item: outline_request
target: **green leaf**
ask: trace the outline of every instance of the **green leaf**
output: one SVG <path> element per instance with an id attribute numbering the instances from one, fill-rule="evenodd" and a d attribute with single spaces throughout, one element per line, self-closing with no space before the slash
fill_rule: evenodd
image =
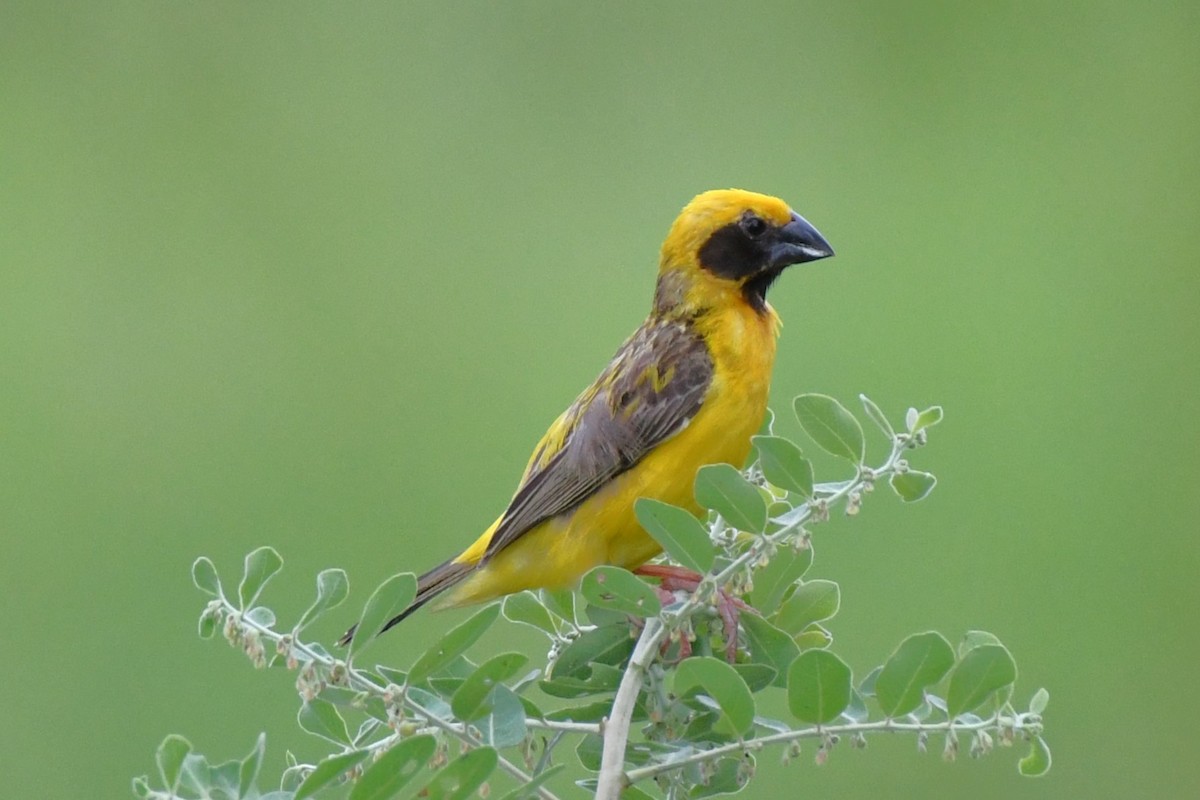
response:
<path id="1" fill-rule="evenodd" d="M 715 561 L 715 551 L 706 527 L 686 510 L 660 501 L 648 498 L 638 498 L 634 506 L 636 518 L 645 531 L 659 544 L 674 561 L 701 574 L 707 573 Z"/>
<path id="2" fill-rule="evenodd" d="M 884 665 L 875 682 L 874 690 L 881 709 L 886 716 L 893 718 L 910 713 L 920 706 L 924 699 L 924 690 L 928 687 L 937 684 L 953 666 L 955 658 L 952 646 L 940 633 L 926 632 L 909 636 L 902 642 Z"/>
<path id="3" fill-rule="evenodd" d="M 892 426 L 880 408 L 864 394 L 860 394 L 859 398 L 867 415 L 880 429 L 890 440 L 894 440 L 896 435 Z"/>
<path id="4" fill-rule="evenodd" d="M 234 797 L 238 796 L 238 787 L 241 763 L 236 760 L 230 760 L 214 766 L 211 769 L 212 786 L 214 790 L 213 794 L 219 797 L 223 796 Z"/>
<path id="5" fill-rule="evenodd" d="M 339 754 L 321 761 L 299 786 L 295 795 L 295 800 L 304 800 L 314 795 L 320 790 L 340 779 L 344 774 L 371 755 L 371 751 L 363 749 Z"/>
<path id="6" fill-rule="evenodd" d="M 549 611 L 537 598 L 531 591 L 523 591 L 507 596 L 504 600 L 502 606 L 503 615 L 512 622 L 528 625 L 554 636 L 556 629 Z"/>
<path id="7" fill-rule="evenodd" d="M 600 736 L 592 735 L 584 735 L 575 749 L 577 759 L 583 768 L 592 772 L 598 772 L 602 761 L 603 740 Z"/>
<path id="8" fill-rule="evenodd" d="M 491 709 L 486 701 L 494 688 L 503 681 L 515 675 L 528 660 L 524 654 L 517 652 L 508 652 L 493 657 L 479 666 L 462 684 L 454 693 L 451 702 L 452 711 L 457 718 L 464 721 L 471 721 L 490 713 Z"/>
<path id="9" fill-rule="evenodd" d="M 156 751 L 156 761 L 163 784 L 168 789 L 173 793 L 177 792 L 184 762 L 192 750 L 192 746 L 188 740 L 176 734 L 170 734 L 163 739 Z"/>
<path id="10" fill-rule="evenodd" d="M 772 485 L 791 492 L 795 492 L 807 499 L 812 497 L 814 476 L 811 463 L 803 457 L 801 449 L 788 439 L 772 436 L 753 436 L 752 440 L 759 455 L 758 461 L 765 477 Z"/>
<path id="11" fill-rule="evenodd" d="M 260 733 L 252 750 L 239 764 L 238 797 L 249 797 L 259 774 L 265 749 L 266 738 L 265 733 Z"/>
<path id="12" fill-rule="evenodd" d="M 971 630 L 966 632 L 957 649 L 957 656 L 960 660 L 971 650 L 977 647 L 985 645 L 1003 645 L 997 636 L 987 631 L 975 630 Z"/>
<path id="13" fill-rule="evenodd" d="M 974 710 L 983 704 L 992 693 L 1014 683 L 1016 679 L 1016 665 L 1007 649 L 1001 645 L 987 644 L 969 650 L 955 668 L 951 676 L 946 699 L 948 716 L 952 719 L 965 712 Z"/>
<path id="14" fill-rule="evenodd" d="M 868 672 L 868 673 L 861 681 L 858 688 L 859 692 L 865 697 L 874 697 L 876 682 L 882 671 L 882 666 L 877 666 Z"/>
<path id="15" fill-rule="evenodd" d="M 828 630 L 818 623 L 813 623 L 808 626 L 799 634 L 794 637 L 795 641 L 802 651 L 815 648 L 827 648 L 833 642 L 832 635 Z"/>
<path id="16" fill-rule="evenodd" d="M 740 622 L 745 632 L 750 650 L 751 663 L 763 664 L 775 670 L 777 675 L 774 685 L 783 687 L 790 666 L 799 654 L 799 648 L 791 636 L 754 614 L 748 613 L 740 615 Z"/>
<path id="17" fill-rule="evenodd" d="M 800 654 L 792 663 L 788 671 L 787 693 L 789 708 L 794 716 L 804 722 L 819 724 L 827 724 L 835 720 L 849 706 L 851 687 L 851 669 L 839 657 L 826 650 L 809 650 Z"/>
<path id="18" fill-rule="evenodd" d="M 807 434 L 821 447 L 831 454 L 859 464 L 863 461 L 865 450 L 863 431 L 858 421 L 834 398 L 820 394 L 804 394 L 795 398 L 794 407 L 797 418 Z"/>
<path id="19" fill-rule="evenodd" d="M 745 663 L 732 665 L 752 692 L 756 693 L 772 685 L 777 677 L 777 672 L 773 667 L 760 663 Z"/>
<path id="20" fill-rule="evenodd" d="M 256 549 L 246 556 L 244 562 L 244 572 L 238 591 L 241 611 L 253 607 L 266 583 L 282 568 L 282 560 L 275 549 L 267 545 Z"/>
<path id="21" fill-rule="evenodd" d="M 415 683 L 422 682 L 433 673 L 448 665 L 464 652 L 495 622 L 500 610 L 500 605 L 494 603 L 487 606 L 443 636 L 438 642 L 420 657 L 409 672 L 409 681 Z"/>
<path id="22" fill-rule="evenodd" d="M 349 644 L 347 661 L 351 661 L 381 630 L 386 623 L 407 608 L 415 598 L 417 590 L 417 577 L 412 573 L 406 572 L 391 576 L 378 586 L 372 594 L 365 605 L 356 628 L 356 634 Z"/>
<path id="23" fill-rule="evenodd" d="M 681 696 L 696 688 L 720 705 L 727 733 L 737 736 L 743 735 L 752 725 L 755 712 L 755 703 L 749 687 L 735 669 L 723 660 L 706 656 L 686 658 L 675 667 L 673 687 L 676 695 Z"/>
<path id="24" fill-rule="evenodd" d="M 194 561 L 192 567 L 192 577 L 194 585 L 204 592 L 215 597 L 222 597 L 222 590 L 219 578 L 214 564 L 209 558 L 201 556 Z"/>
<path id="25" fill-rule="evenodd" d="M 767 514 L 766 505 L 758 489 L 745 478 L 739 470 L 728 464 L 712 464 L 700 468 L 695 478 L 695 498 L 700 505 L 721 515 L 727 523 L 740 530 L 760 533 L 765 529 Z"/>
<path id="26" fill-rule="evenodd" d="M 275 625 L 276 619 L 274 612 L 270 608 L 263 606 L 256 606 L 245 613 L 245 619 L 265 628 L 271 628 Z"/>
<path id="27" fill-rule="evenodd" d="M 840 589 L 836 582 L 818 579 L 802 583 L 783 604 L 774 620 L 774 624 L 783 630 L 793 635 L 799 634 L 812 623 L 829 619 L 837 613 L 840 605 Z"/>
<path id="28" fill-rule="evenodd" d="M 132 779 L 131 786 L 134 795 L 141 800 L 148 800 L 154 795 L 153 791 L 150 787 L 147 776 L 143 775 Z"/>
<path id="29" fill-rule="evenodd" d="M 575 604 L 575 595 L 570 589 L 539 589 L 538 596 L 549 612 L 574 625 L 576 623 Z"/>
<path id="30" fill-rule="evenodd" d="M 753 774 L 755 758 L 748 753 L 739 758 L 723 758 L 718 760 L 710 775 L 706 776 L 706 780 L 688 793 L 687 797 L 696 799 L 721 795 L 738 793 L 744 788 Z"/>
<path id="31" fill-rule="evenodd" d="M 435 737 L 428 735 L 419 735 L 405 739 L 388 750 L 376 761 L 367 768 L 351 790 L 348 800 L 387 800 L 394 797 L 420 773 L 434 754 L 436 747 Z"/>
<path id="32" fill-rule="evenodd" d="M 490 713 L 475 725 L 480 729 L 485 743 L 498 748 L 516 745 L 522 742 L 527 735 L 526 710 L 521 698 L 505 685 L 501 684 L 495 686 L 486 704 L 490 707 Z"/>
<path id="33" fill-rule="evenodd" d="M 1029 707 L 1029 711 L 1034 714 L 1042 715 L 1049 701 L 1049 692 L 1044 688 L 1039 688 L 1035 693 L 1030 702 Z"/>
<path id="34" fill-rule="evenodd" d="M 213 779 L 212 770 L 204 756 L 194 752 L 187 755 L 183 762 L 180 778 L 180 790 L 187 790 L 202 796 L 208 795 L 213 786 Z"/>
<path id="35" fill-rule="evenodd" d="M 856 690 L 852 688 L 851 691 L 850 701 L 846 709 L 843 710 L 842 716 L 855 723 L 861 723 L 866 721 L 869 717 L 869 712 L 866 705 L 864 697 Z"/>
<path id="36" fill-rule="evenodd" d="M 654 590 L 646 583 L 627 570 L 614 566 L 602 565 L 592 569 L 583 578 L 581 584 L 581 593 L 591 604 L 641 618 L 657 615 L 661 610 L 661 604 Z"/>
<path id="37" fill-rule="evenodd" d="M 613 625 L 594 629 L 586 632 L 565 647 L 553 667 L 551 678 L 556 680 L 562 677 L 574 677 L 586 680 L 593 663 L 612 665 L 620 664 L 631 654 L 634 644 L 627 625 Z"/>
<path id="38" fill-rule="evenodd" d="M 781 548 L 770 560 L 767 565 L 754 574 L 754 586 L 751 592 L 752 605 L 762 614 L 769 615 L 778 607 L 788 589 L 807 572 L 813 561 L 813 550 L 811 545 L 797 552 L 789 548 Z"/>
<path id="39" fill-rule="evenodd" d="M 1027 777 L 1039 777 L 1045 775 L 1051 767 L 1052 761 L 1050 750 L 1044 739 L 1040 736 L 1035 736 L 1031 743 L 1031 751 L 1018 762 L 1018 769 L 1020 774 Z"/>
<path id="40" fill-rule="evenodd" d="M 213 637 L 216 631 L 218 618 L 210 609 L 206 608 L 201 614 L 198 620 L 198 634 L 201 639 L 209 639 Z"/>
<path id="41" fill-rule="evenodd" d="M 516 787 L 500 797 L 498 800 L 525 800 L 537 796 L 537 790 L 550 779 L 565 768 L 566 764 L 557 764 L 542 771 L 529 782 Z"/>
<path id="42" fill-rule="evenodd" d="M 316 578 L 317 596 L 314 602 L 304 613 L 295 630 L 299 631 L 306 627 L 318 618 L 323 613 L 341 604 L 348 597 L 349 588 L 347 576 L 344 570 L 335 568 L 321 571 Z"/>
<path id="43" fill-rule="evenodd" d="M 469 751 L 456 759 L 438 773 L 433 778 L 420 794 L 426 800 L 466 800 L 492 774 L 498 763 L 498 755 L 496 750 L 490 747 L 482 747 Z"/>
<path id="44" fill-rule="evenodd" d="M 891 486 L 905 503 L 916 502 L 923 499 L 935 488 L 937 481 L 936 477 L 929 473 L 910 469 L 901 473 L 893 473 L 889 480 Z"/>
<path id="45" fill-rule="evenodd" d="M 914 433 L 937 424 L 943 419 L 943 410 L 941 406 L 933 406 L 920 412 L 910 424 L 910 432 Z"/>
<path id="46" fill-rule="evenodd" d="M 304 703 L 298 713 L 298 724 L 306 731 L 320 737 L 341 745 L 349 745 L 351 741 L 345 722 L 337 708 L 329 702 L 319 698 L 315 698 Z"/>

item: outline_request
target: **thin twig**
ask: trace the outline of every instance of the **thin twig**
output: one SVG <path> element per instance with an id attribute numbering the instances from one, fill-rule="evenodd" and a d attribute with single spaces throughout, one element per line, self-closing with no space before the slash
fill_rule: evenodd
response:
<path id="1" fill-rule="evenodd" d="M 890 720 L 881 720 L 873 722 L 820 726 L 781 732 L 698 751 L 688 756 L 665 763 L 651 765 L 632 770 L 624 775 L 629 784 L 696 763 L 731 754 L 758 751 L 768 746 L 802 739 L 883 731 L 896 731 L 934 733 L 945 732 L 972 732 L 996 727 L 1037 733 L 1041 732 L 1041 717 L 1034 714 L 1005 715 L 998 712 L 992 718 L 969 722 L 907 723 Z"/>

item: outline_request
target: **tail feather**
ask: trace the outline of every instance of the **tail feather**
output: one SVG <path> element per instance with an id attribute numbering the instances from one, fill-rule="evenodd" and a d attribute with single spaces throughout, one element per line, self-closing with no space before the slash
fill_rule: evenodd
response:
<path id="1" fill-rule="evenodd" d="M 449 560 L 421 575 L 418 579 L 418 589 L 413 602 L 399 614 L 388 621 L 375 635 L 380 635 L 401 622 L 414 612 L 432 600 L 438 595 L 460 582 L 475 569 L 477 565 Z M 357 625 L 350 628 L 338 641 L 338 645 L 345 646 L 352 641 L 356 633 Z"/>

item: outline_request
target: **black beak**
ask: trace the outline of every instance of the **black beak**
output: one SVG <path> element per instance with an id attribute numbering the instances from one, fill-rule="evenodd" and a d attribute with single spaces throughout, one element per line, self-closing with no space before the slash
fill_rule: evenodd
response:
<path id="1" fill-rule="evenodd" d="M 790 265 L 820 260 L 834 255 L 833 249 L 820 233 L 802 217 L 793 212 L 789 223 L 778 230 L 777 240 L 771 247 L 769 254 L 769 269 L 781 269 Z"/>

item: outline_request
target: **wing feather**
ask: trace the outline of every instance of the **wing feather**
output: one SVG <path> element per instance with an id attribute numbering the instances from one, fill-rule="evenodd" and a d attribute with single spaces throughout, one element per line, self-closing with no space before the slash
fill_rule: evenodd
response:
<path id="1" fill-rule="evenodd" d="M 628 339 L 602 374 L 551 427 L 534 452 L 522 482 L 490 540 L 480 566 L 540 522 L 573 509 L 622 472 L 634 466 L 659 444 L 682 430 L 700 408 L 712 379 L 713 364 L 703 339 L 685 322 L 650 320 Z"/>

